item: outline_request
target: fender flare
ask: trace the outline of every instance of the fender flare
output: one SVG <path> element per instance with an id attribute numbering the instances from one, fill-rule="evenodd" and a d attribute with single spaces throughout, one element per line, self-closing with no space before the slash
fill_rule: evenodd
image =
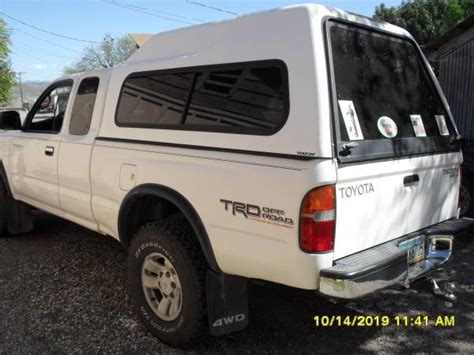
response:
<path id="1" fill-rule="evenodd" d="M 127 216 L 130 212 L 131 207 L 136 199 L 145 196 L 154 196 L 168 201 L 174 204 L 184 215 L 190 223 L 200 244 L 201 248 L 210 268 L 217 273 L 222 273 L 217 263 L 208 235 L 200 217 L 189 201 L 182 195 L 176 191 L 168 187 L 157 184 L 143 184 L 132 189 L 125 197 L 122 201 L 118 217 L 118 231 L 120 240 L 125 246 L 128 242 L 126 234 L 127 226 Z"/>

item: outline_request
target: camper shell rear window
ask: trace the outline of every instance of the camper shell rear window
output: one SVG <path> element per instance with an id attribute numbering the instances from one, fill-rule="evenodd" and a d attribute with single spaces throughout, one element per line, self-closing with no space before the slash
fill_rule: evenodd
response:
<path id="1" fill-rule="evenodd" d="M 133 73 L 125 79 L 120 96 L 115 119 L 118 126 L 127 127 L 166 129 L 202 131 L 262 135 L 270 135 L 276 133 L 286 122 L 289 110 L 288 75 L 286 65 L 280 60 L 267 60 L 265 61 L 237 63 L 147 72 Z"/>
<path id="2" fill-rule="evenodd" d="M 328 21 L 327 26 L 328 50 L 330 62 L 333 91 L 333 101 L 338 156 L 341 161 L 354 161 L 397 157 L 451 151 L 456 149 L 451 140 L 455 133 L 455 129 L 417 46 L 409 39 L 338 21 Z"/>

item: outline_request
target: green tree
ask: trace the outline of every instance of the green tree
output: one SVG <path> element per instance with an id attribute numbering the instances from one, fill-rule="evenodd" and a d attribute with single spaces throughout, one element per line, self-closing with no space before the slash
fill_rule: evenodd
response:
<path id="1" fill-rule="evenodd" d="M 114 40 L 111 36 L 107 35 L 104 39 L 102 43 L 96 46 L 90 46 L 85 48 L 83 56 L 74 64 L 64 69 L 64 74 L 71 74 L 96 69 L 113 67 L 123 62 L 138 49 L 134 41 L 128 36 L 124 36 Z"/>
<path id="2" fill-rule="evenodd" d="M 3 20 L 4 19 L 0 19 L 0 105 L 4 105 L 8 103 L 11 97 L 12 89 L 15 84 L 15 74 L 11 68 L 9 57 L 10 50 L 9 49 L 9 33 Z"/>
<path id="3" fill-rule="evenodd" d="M 425 45 L 436 38 L 446 33 L 451 28 L 464 19 L 474 14 L 474 0 L 409 0 L 396 7 L 386 7 L 383 3 L 376 7 L 374 18 L 391 23 L 404 28 L 410 32 L 421 45 Z"/>

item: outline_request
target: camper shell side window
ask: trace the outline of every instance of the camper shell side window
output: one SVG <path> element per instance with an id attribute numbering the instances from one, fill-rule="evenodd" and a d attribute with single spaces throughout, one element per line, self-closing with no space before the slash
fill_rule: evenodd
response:
<path id="1" fill-rule="evenodd" d="M 287 120 L 289 109 L 288 76 L 286 65 L 280 60 L 262 61 L 216 65 L 138 73 L 133 73 L 125 79 L 120 95 L 115 120 L 118 127 L 127 127 L 203 131 L 259 135 L 272 135 L 281 129 Z"/>

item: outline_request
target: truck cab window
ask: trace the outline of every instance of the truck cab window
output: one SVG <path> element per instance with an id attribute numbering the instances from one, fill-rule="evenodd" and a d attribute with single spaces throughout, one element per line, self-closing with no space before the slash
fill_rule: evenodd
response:
<path id="1" fill-rule="evenodd" d="M 64 118 L 65 113 L 72 86 L 72 81 L 69 81 L 49 89 L 39 99 L 39 104 L 36 104 L 31 114 L 31 118 L 26 125 L 26 130 L 34 132 L 34 131 L 41 132 L 56 133 L 60 132 Z"/>
<path id="2" fill-rule="evenodd" d="M 87 78 L 82 81 L 78 89 L 71 115 L 71 119 L 69 129 L 69 133 L 72 135 L 86 135 L 89 131 L 92 119 L 99 83 L 99 78 L 95 77 Z"/>

